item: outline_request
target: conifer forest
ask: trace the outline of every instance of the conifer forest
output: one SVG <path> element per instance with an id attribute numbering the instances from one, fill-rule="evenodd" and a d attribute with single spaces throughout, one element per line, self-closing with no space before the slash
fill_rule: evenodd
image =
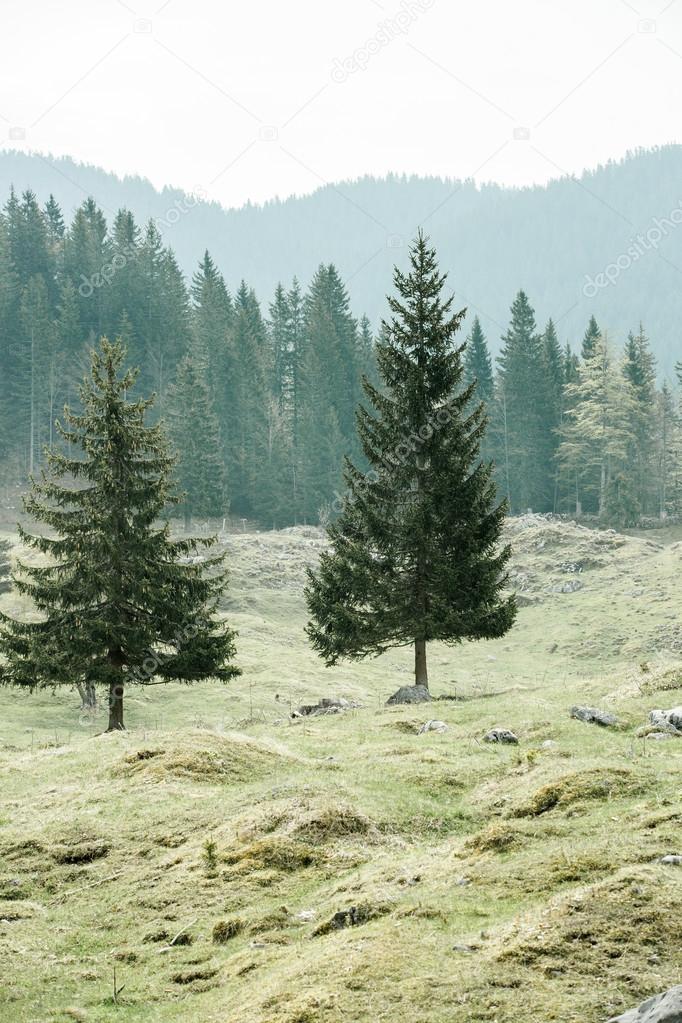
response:
<path id="1" fill-rule="evenodd" d="M 154 416 L 163 419 L 178 454 L 186 520 L 234 516 L 272 527 L 326 521 L 343 503 L 342 457 L 362 458 L 354 420 L 363 397 L 362 377 L 376 381 L 376 344 L 381 327 L 353 314 L 349 290 L 332 263 L 321 264 L 311 281 L 283 280 L 272 295 L 259 297 L 243 279 L 231 292 L 208 250 L 188 282 L 153 222 L 137 225 L 129 211 L 120 210 L 110 224 L 94 199 L 86 199 L 68 222 L 52 196 L 42 206 L 31 191 L 11 191 L 0 219 L 1 454 L 4 473 L 19 485 L 40 468 L 47 449 L 55 443 L 55 423 L 64 405 L 74 400 L 88 363 L 88 351 L 101 335 L 124 342 L 129 366 L 139 369 L 135 393 L 157 395 Z M 495 342 L 496 358 L 474 312 L 465 318 L 464 381 L 476 383 L 475 400 L 484 401 L 488 423 L 481 454 L 495 463 L 495 480 L 511 512 L 567 513 L 621 526 L 678 515 L 682 498 L 682 447 L 677 380 L 661 379 L 646 328 L 646 309 L 625 339 L 610 338 L 592 315 L 581 337 L 561 338 L 552 319 L 538 324 L 532 298 L 521 289 L 510 297 L 509 326 Z"/>

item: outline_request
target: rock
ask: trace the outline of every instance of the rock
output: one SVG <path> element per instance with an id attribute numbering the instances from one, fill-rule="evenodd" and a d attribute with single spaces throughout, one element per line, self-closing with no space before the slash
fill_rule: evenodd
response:
<path id="1" fill-rule="evenodd" d="M 378 918 L 390 912 L 390 906 L 384 903 L 374 904 L 353 905 L 347 909 L 336 912 L 331 919 L 319 925 L 313 932 L 314 937 L 325 935 L 338 930 L 359 926 Z"/>
<path id="2" fill-rule="evenodd" d="M 468 877 L 462 876 L 457 879 L 455 883 L 457 886 L 464 887 L 469 886 L 472 882 Z"/>
<path id="3" fill-rule="evenodd" d="M 649 715 L 649 720 L 659 731 L 668 732 L 672 734 L 682 734 L 682 705 L 668 710 L 655 709 L 651 711 Z"/>
<path id="4" fill-rule="evenodd" d="M 564 594 L 568 594 L 576 592 L 583 588 L 583 583 L 576 579 L 574 579 L 561 584 L 556 584 L 552 586 L 550 592 Z"/>
<path id="5" fill-rule="evenodd" d="M 433 731 L 440 733 L 444 733 L 449 730 L 448 726 L 445 722 L 438 720 L 430 720 L 421 725 L 418 734 L 422 734 Z"/>
<path id="6" fill-rule="evenodd" d="M 682 985 L 671 988 L 666 992 L 650 998 L 637 1007 L 609 1020 L 608 1023 L 682 1023 Z"/>
<path id="7" fill-rule="evenodd" d="M 618 722 L 616 717 L 612 714 L 594 707 L 582 706 L 573 706 L 570 710 L 570 717 L 588 723 L 593 723 L 603 727 L 615 726 Z"/>
<path id="8" fill-rule="evenodd" d="M 292 717 L 300 717 L 333 714 L 339 713 L 358 708 L 361 704 L 341 698 L 322 698 L 316 705 L 302 705 L 296 710 L 292 712 Z"/>
<path id="9" fill-rule="evenodd" d="M 314 910 L 302 910 L 296 914 L 296 918 L 304 922 L 309 922 L 315 919 L 316 915 Z"/>
<path id="10" fill-rule="evenodd" d="M 541 749 L 551 749 L 557 745 L 556 741 L 550 739 L 546 739 L 548 740 L 543 741 L 541 745 Z"/>
<path id="11" fill-rule="evenodd" d="M 476 950 L 476 946 L 465 944 L 456 944 L 452 946 L 452 950 L 459 953 L 466 954 L 473 954 Z"/>
<path id="12" fill-rule="evenodd" d="M 645 733 L 645 737 L 650 740 L 660 741 L 671 740 L 674 734 L 672 731 L 660 732 L 662 731 L 651 732 Z"/>
<path id="13" fill-rule="evenodd" d="M 386 705 L 415 704 L 431 701 L 431 695 L 427 687 L 423 686 L 412 685 L 400 687 L 386 702 Z"/>
<path id="14" fill-rule="evenodd" d="M 511 730 L 503 728 L 493 728 L 483 737 L 483 741 L 492 743 L 513 744 L 518 744 L 518 738 Z"/>
<path id="15" fill-rule="evenodd" d="M 682 866 L 682 855 L 672 854 L 661 857 L 659 862 L 665 865 Z"/>

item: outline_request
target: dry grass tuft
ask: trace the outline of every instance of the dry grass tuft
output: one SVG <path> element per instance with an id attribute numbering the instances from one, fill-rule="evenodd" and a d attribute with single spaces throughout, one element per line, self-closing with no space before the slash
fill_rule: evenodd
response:
<path id="1" fill-rule="evenodd" d="M 590 800 L 607 800 L 616 796 L 631 795 L 643 790 L 642 778 L 625 768 L 602 768 L 582 771 L 565 775 L 544 785 L 535 792 L 527 802 L 522 804 L 514 810 L 513 815 L 518 817 L 539 816 L 557 807 L 562 808 L 581 801 Z"/>
<path id="2" fill-rule="evenodd" d="M 525 836 L 515 828 L 506 822 L 493 822 L 485 828 L 467 839 L 465 843 L 465 848 L 480 852 L 492 851 L 497 852 L 504 852 L 518 845 Z"/>
<path id="3" fill-rule="evenodd" d="M 259 839 L 232 850 L 225 854 L 224 859 L 227 864 L 237 867 L 242 873 L 256 870 L 271 869 L 287 873 L 303 869 L 320 862 L 320 853 L 313 847 L 303 842 L 292 839 L 286 836 L 272 836 Z"/>

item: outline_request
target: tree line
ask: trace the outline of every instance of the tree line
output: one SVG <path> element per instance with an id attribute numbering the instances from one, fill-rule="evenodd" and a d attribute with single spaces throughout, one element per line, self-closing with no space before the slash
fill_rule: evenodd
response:
<path id="1" fill-rule="evenodd" d="M 658 387 L 655 359 L 643 325 L 628 335 L 623 351 L 619 351 L 592 316 L 577 353 L 567 344 L 561 347 L 552 318 L 543 330 L 538 329 L 533 309 L 526 294 L 520 290 L 514 301 L 496 372 L 478 318 L 474 320 L 464 357 L 465 378 L 478 381 L 476 396 L 486 403 L 491 425 L 483 446 L 483 456 L 495 460 L 495 479 L 513 514 L 528 510 L 594 516 L 609 526 L 632 526 L 646 517 L 661 519 L 679 515 L 682 508 L 682 422 L 679 399 L 667 382 Z M 677 364 L 678 383 L 682 383 L 682 363 Z"/>
<path id="2" fill-rule="evenodd" d="M 265 313 L 246 281 L 233 294 L 207 251 L 188 285 L 153 220 L 140 229 L 128 210 L 119 210 L 110 225 L 92 198 L 80 205 L 69 226 L 53 197 L 42 208 L 30 190 L 19 196 L 12 190 L 0 218 L 0 464 L 20 481 L 42 464 L 44 449 L 60 442 L 54 426 L 64 404 L 76 402 L 78 385 L 88 367 L 88 350 L 100 336 L 120 337 L 128 350 L 128 362 L 140 369 L 135 393 L 157 393 L 154 415 L 164 419 L 180 459 L 178 470 L 184 496 L 180 509 L 186 520 L 230 514 L 276 526 L 318 521 L 343 503 L 342 456 L 364 462 L 355 427 L 355 409 L 362 396 L 362 376 L 376 381 L 376 340 L 367 319 L 352 316 L 347 289 L 333 264 L 321 265 L 305 291 L 297 280 L 278 285 Z M 495 461 L 495 479 L 512 512 L 533 511 L 596 515 L 607 524 L 630 525 L 644 517 L 678 516 L 682 502 L 682 444 L 678 400 L 668 383 L 658 387 L 655 360 L 643 326 L 631 332 L 621 353 L 592 317 L 579 346 L 561 345 L 554 321 L 539 329 L 528 296 L 517 293 L 495 365 L 478 319 L 474 318 L 463 359 L 466 382 L 477 381 L 476 398 L 484 401 L 490 422 L 481 455 Z"/>
<path id="3" fill-rule="evenodd" d="M 342 454 L 357 451 L 353 418 L 364 373 L 372 374 L 373 340 L 368 320 L 352 316 L 347 291 L 334 265 L 320 265 L 305 292 L 297 280 L 278 286 L 266 314 L 246 281 L 232 294 L 207 251 L 188 285 L 153 220 L 140 230 L 129 211 L 119 210 L 110 226 L 93 199 L 84 201 L 68 227 L 57 203 L 51 197 L 43 208 L 30 190 L 19 196 L 12 191 L 0 218 L 0 463 L 20 481 L 42 464 L 44 449 L 60 442 L 54 424 L 65 403 L 78 402 L 78 386 L 89 366 L 88 352 L 101 336 L 120 337 L 127 349 L 128 363 L 139 368 L 133 393 L 158 395 L 153 414 L 167 422 L 173 443 L 180 455 L 180 481 L 187 495 L 181 507 L 185 517 L 235 515 L 278 526 L 316 520 L 339 482 Z"/>

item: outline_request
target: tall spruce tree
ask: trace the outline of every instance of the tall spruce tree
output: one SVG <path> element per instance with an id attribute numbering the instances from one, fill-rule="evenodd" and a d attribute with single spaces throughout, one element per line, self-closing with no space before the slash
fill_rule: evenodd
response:
<path id="1" fill-rule="evenodd" d="M 547 502 L 547 441 L 545 417 L 545 400 L 546 390 L 542 356 L 542 340 L 537 331 L 534 311 L 525 292 L 520 290 L 511 306 L 511 322 L 503 338 L 503 347 L 499 357 L 499 398 L 498 407 L 502 413 L 502 421 L 496 423 L 496 436 L 501 440 L 497 457 L 507 476 L 507 490 L 512 511 L 524 511 L 530 508 L 543 509 Z"/>
<path id="2" fill-rule="evenodd" d="M 646 512 L 658 504 L 657 497 L 655 462 L 657 419 L 656 365 L 649 340 L 640 322 L 638 334 L 629 333 L 625 346 L 623 366 L 623 372 L 631 387 L 635 401 L 634 438 L 630 457 L 632 466 L 631 473 L 641 511 Z"/>
<path id="3" fill-rule="evenodd" d="M 682 495 L 680 488 L 682 471 L 682 437 L 680 429 L 681 424 L 674 395 L 667 382 L 665 381 L 657 398 L 656 464 L 657 469 L 656 476 L 658 499 L 658 515 L 662 521 L 669 515 L 679 515 Z"/>
<path id="4" fill-rule="evenodd" d="M 227 514 L 225 468 L 222 459 L 219 426 L 213 407 L 209 389 L 197 360 L 190 354 L 181 361 L 169 394 L 166 414 L 171 442 L 178 453 L 177 478 L 182 494 L 179 506 L 184 518 L 186 532 L 190 530 L 193 515 L 214 516 Z"/>
<path id="5" fill-rule="evenodd" d="M 426 643 L 436 639 L 450 644 L 504 635 L 515 618 L 515 598 L 503 595 L 510 549 L 499 545 L 506 507 L 496 504 L 490 468 L 477 457 L 486 419 L 481 403 L 471 412 L 472 386 L 463 386 L 462 346 L 453 340 L 465 312 L 452 313 L 453 299 L 442 296 L 446 277 L 439 272 L 435 253 L 421 232 L 410 250 L 410 273 L 394 272 L 397 295 L 388 299 L 393 316 L 376 347 L 381 390 L 365 379 L 364 386 L 374 411 L 360 407 L 357 417 L 358 432 L 370 469 L 364 474 L 347 459 L 345 475 L 347 495 L 339 518 L 329 527 L 330 551 L 322 554 L 318 571 L 310 571 L 306 596 L 311 617 L 307 631 L 313 646 L 328 664 L 379 654 L 391 646 L 414 644 L 416 685 L 428 686 Z"/>
<path id="6" fill-rule="evenodd" d="M 554 323 L 551 317 L 546 326 L 542 341 L 543 395 L 543 409 L 544 447 L 543 456 L 546 474 L 546 504 L 552 511 L 556 511 L 558 502 L 559 478 L 557 455 L 559 443 L 559 434 L 564 408 L 564 357 L 558 339 Z"/>
<path id="7" fill-rule="evenodd" d="M 20 537 L 28 547 L 49 559 L 49 565 L 21 565 L 13 580 L 20 594 L 31 598 L 41 617 L 39 621 L 19 621 L 0 614 L 0 651 L 5 657 L 0 680 L 30 689 L 45 686 L 98 684 L 109 688 L 109 730 L 123 729 L 123 690 L 128 683 L 145 684 L 175 680 L 188 682 L 211 678 L 227 681 L 239 672 L 232 663 L 235 634 L 214 615 L 226 582 L 221 557 L 209 557 L 201 563 L 182 563 L 214 540 L 170 540 L 169 525 L 156 523 L 168 503 L 174 501 L 172 475 L 174 463 L 160 428 L 145 426 L 145 417 L 154 399 L 127 401 L 126 394 L 133 388 L 135 373 L 123 371 L 124 349 L 102 338 L 100 349 L 92 353 L 91 375 L 81 389 L 82 414 L 66 411 L 61 434 L 68 447 L 66 454 L 51 451 L 46 470 L 25 502 L 26 511 L 57 535 L 30 535 L 20 526 Z M 80 449 L 84 457 L 73 457 L 73 449 Z M 75 485 L 65 485 L 64 477 L 75 480 Z"/>

